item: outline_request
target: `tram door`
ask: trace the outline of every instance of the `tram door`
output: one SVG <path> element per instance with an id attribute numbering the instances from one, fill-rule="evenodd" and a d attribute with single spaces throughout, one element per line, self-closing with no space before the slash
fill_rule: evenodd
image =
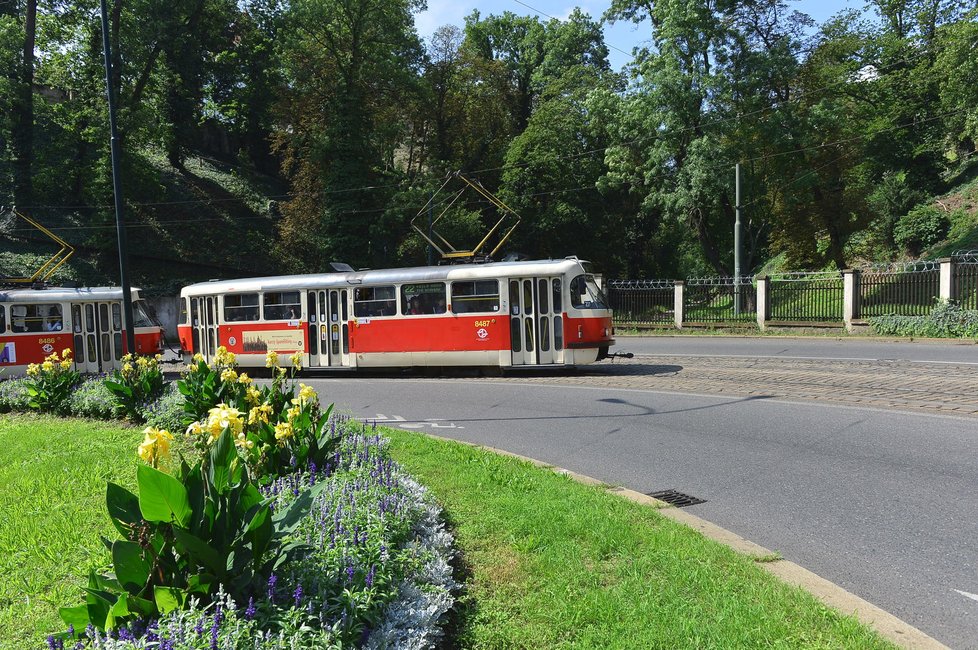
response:
<path id="1" fill-rule="evenodd" d="M 76 368 L 81 372 L 95 373 L 108 371 L 119 366 L 119 361 L 124 354 L 123 345 L 123 328 L 121 304 L 117 302 L 85 302 L 71 304 L 71 318 L 74 343 Z"/>
<path id="2" fill-rule="evenodd" d="M 523 278 L 510 280 L 509 288 L 512 361 L 514 365 L 554 364 L 563 362 L 563 333 L 561 291 L 561 278 Z"/>
<path id="3" fill-rule="evenodd" d="M 218 308 L 216 296 L 191 297 L 191 317 L 194 351 L 201 354 L 209 361 L 213 360 L 219 345 L 218 336 Z"/>
<path id="4" fill-rule="evenodd" d="M 348 319 L 348 292 L 344 289 L 334 289 L 332 290 L 310 291 L 307 296 L 309 319 L 310 365 L 322 367 L 341 367 L 350 365 Z"/>

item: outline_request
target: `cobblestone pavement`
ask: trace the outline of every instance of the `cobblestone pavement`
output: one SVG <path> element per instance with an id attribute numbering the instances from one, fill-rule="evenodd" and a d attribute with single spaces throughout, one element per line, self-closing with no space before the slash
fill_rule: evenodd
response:
<path id="1" fill-rule="evenodd" d="M 763 396 L 851 405 L 944 413 L 978 418 L 978 366 L 938 363 L 772 358 L 658 356 L 637 356 L 629 360 L 604 361 L 567 375 L 537 374 L 525 375 L 515 373 L 499 381 L 517 380 L 560 385 L 575 385 L 743 396 Z"/>

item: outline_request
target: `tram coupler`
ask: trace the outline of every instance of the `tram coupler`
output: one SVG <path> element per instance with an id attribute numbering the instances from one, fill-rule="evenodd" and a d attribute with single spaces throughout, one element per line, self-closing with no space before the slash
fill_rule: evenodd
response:
<path id="1" fill-rule="evenodd" d="M 607 358 L 611 359 L 612 363 L 616 358 L 630 359 L 634 357 L 634 354 L 630 352 L 611 352 L 607 354 Z"/>

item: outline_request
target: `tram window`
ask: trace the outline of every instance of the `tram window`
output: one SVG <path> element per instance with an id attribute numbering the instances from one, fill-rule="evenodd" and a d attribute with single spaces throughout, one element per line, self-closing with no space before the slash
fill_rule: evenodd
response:
<path id="1" fill-rule="evenodd" d="M 72 325 L 74 332 L 79 333 L 82 331 L 82 316 L 81 305 L 73 304 L 72 307 Z"/>
<path id="2" fill-rule="evenodd" d="M 538 286 L 539 313 L 544 314 L 549 313 L 549 298 L 548 283 L 546 279 L 538 279 Z"/>
<path id="3" fill-rule="evenodd" d="M 121 307 L 119 303 L 112 303 L 112 320 L 113 330 L 117 331 L 122 329 Z M 119 356 L 121 357 L 121 353 Z"/>
<path id="4" fill-rule="evenodd" d="M 295 320 L 299 318 L 301 312 L 300 299 L 300 295 L 298 291 L 292 292 L 269 292 L 264 294 L 264 320 Z"/>
<path id="5" fill-rule="evenodd" d="M 397 314 L 397 308 L 395 296 L 395 286 L 368 287 L 356 288 L 354 296 L 354 317 L 362 317 L 392 316 Z"/>
<path id="6" fill-rule="evenodd" d="M 592 309 L 606 309 L 607 305 L 604 296 L 592 277 L 583 275 L 578 275 L 570 282 L 571 303 L 575 308 Z"/>
<path id="7" fill-rule="evenodd" d="M 554 346 L 555 350 L 559 351 L 563 349 L 563 320 L 561 315 L 555 315 L 553 318 Z"/>
<path id="8" fill-rule="evenodd" d="M 553 296 L 553 309 L 554 313 L 561 314 L 563 310 L 562 305 L 561 281 L 558 277 L 552 280 Z"/>
<path id="9" fill-rule="evenodd" d="M 6 330 L 6 307 L 1 305 L 0 306 L 0 333 L 5 332 Z"/>
<path id="10" fill-rule="evenodd" d="M 179 319 L 179 324 L 184 325 L 188 324 L 189 315 L 188 310 L 188 298 L 181 298 L 180 303 L 181 303 L 181 307 Z"/>
<path id="11" fill-rule="evenodd" d="M 28 332 L 61 331 L 63 327 L 62 308 L 60 304 L 31 304 L 27 305 L 12 305 L 11 310 L 11 324 L 13 332 Z"/>
<path id="12" fill-rule="evenodd" d="M 259 297 L 257 293 L 251 294 L 233 294 L 224 296 L 224 317 L 225 321 L 255 321 L 259 320 Z"/>
<path id="13" fill-rule="evenodd" d="M 442 314 L 446 312 L 446 294 L 445 283 L 441 282 L 434 283 L 401 285 L 401 313 L 406 315 L 423 314 Z"/>
<path id="14" fill-rule="evenodd" d="M 452 313 L 498 312 L 500 303 L 499 284 L 497 280 L 483 280 L 479 281 L 452 282 L 451 298 Z"/>
<path id="15" fill-rule="evenodd" d="M 105 303 L 100 303 L 98 306 L 99 327 L 102 332 L 107 332 L 109 329 L 109 318 L 108 305 Z M 109 348 L 107 343 L 103 343 L 103 348 L 106 352 L 104 358 L 108 358 L 108 352 Z"/>
<path id="16" fill-rule="evenodd" d="M 155 324 L 149 313 L 149 307 L 145 300 L 136 300 L 133 304 L 134 327 L 153 327 Z"/>
<path id="17" fill-rule="evenodd" d="M 199 325 L 199 300 L 201 300 L 197 298 L 192 299 L 191 307 L 192 325 L 195 327 Z"/>

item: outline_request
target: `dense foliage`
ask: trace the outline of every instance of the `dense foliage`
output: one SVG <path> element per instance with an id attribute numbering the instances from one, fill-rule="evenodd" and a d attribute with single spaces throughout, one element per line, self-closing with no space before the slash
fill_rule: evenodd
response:
<path id="1" fill-rule="evenodd" d="M 961 306 L 951 301 L 942 301 L 930 314 L 923 316 L 908 316 L 892 314 L 868 318 L 869 323 L 874 332 L 880 335 L 943 338 L 978 338 L 978 311 L 961 309 Z"/>
<path id="2" fill-rule="evenodd" d="M 373 267 L 424 262 L 427 247 L 407 225 L 452 170 L 464 170 L 524 217 L 509 247 L 531 256 L 579 255 L 594 260 L 608 275 L 673 277 L 732 272 L 733 166 L 740 161 L 743 169 L 745 272 L 775 258 L 794 268 L 845 267 L 858 260 L 917 254 L 948 232 L 947 218 L 913 209 L 964 177 L 978 138 L 978 11 L 973 0 L 874 0 L 865 14 L 846 10 L 820 26 L 782 0 L 739 2 L 614 0 L 600 20 L 575 9 L 566 20 L 472 13 L 462 27 L 444 26 L 423 42 L 413 24 L 423 0 L 176 0 L 170 3 L 112 0 L 109 19 L 132 236 L 143 252 L 185 261 L 179 273 L 201 275 L 323 270 L 332 259 Z M 98 2 L 0 1 L 0 204 L 14 203 L 94 253 L 84 261 L 104 276 L 115 277 Z M 441 224 L 470 247 L 499 216 L 476 196 L 453 202 Z M 623 71 L 611 70 L 600 22 L 632 21 L 647 40 Z M 205 175 L 195 156 L 215 158 L 237 178 L 263 178 L 264 201 Z M 243 247 L 254 253 L 251 268 L 241 268 L 233 253 Z M 450 192 L 435 197 L 435 214 L 450 203 Z M 974 225 L 955 235 L 963 242 L 974 241 Z"/>

